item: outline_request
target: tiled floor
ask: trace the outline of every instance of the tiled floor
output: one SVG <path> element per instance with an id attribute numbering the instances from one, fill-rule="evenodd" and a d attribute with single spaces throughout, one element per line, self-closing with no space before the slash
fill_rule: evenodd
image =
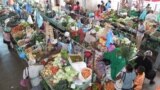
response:
<path id="1" fill-rule="evenodd" d="M 9 52 L 6 45 L 4 43 L 3 45 L 3 40 L 2 35 L 0 30 L 0 90 L 22 90 L 19 85 L 19 82 L 22 77 L 22 73 L 23 69 L 25 66 L 25 62 L 19 59 L 17 54 L 14 52 Z"/>
<path id="2" fill-rule="evenodd" d="M 25 62 L 21 60 L 20 60 L 15 52 L 9 52 L 6 45 L 4 43 L 3 45 L 3 40 L 1 32 L 0 35 L 0 90 L 24 90 L 20 88 L 19 83 L 19 82 L 22 77 L 22 73 L 24 66 L 25 68 Z M 149 85 L 149 81 L 146 79 L 144 83 L 144 89 L 142 90 L 155 90 L 155 87 L 159 85 L 160 87 L 160 74 L 158 71 L 157 73 L 157 77 L 155 78 L 156 82 L 156 84 L 154 85 Z"/>
<path id="3" fill-rule="evenodd" d="M 156 84 L 154 85 L 149 85 L 149 80 L 145 79 L 144 85 L 143 89 L 144 88 L 143 90 L 156 90 L 156 87 L 159 86 L 160 86 L 160 72 L 157 72 L 156 79 L 155 77 Z"/>

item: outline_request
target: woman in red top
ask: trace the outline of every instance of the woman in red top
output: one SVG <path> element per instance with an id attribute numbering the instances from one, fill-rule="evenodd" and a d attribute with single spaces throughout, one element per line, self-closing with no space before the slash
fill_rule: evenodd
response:
<path id="1" fill-rule="evenodd" d="M 76 12 L 74 13 L 79 13 L 80 9 L 79 2 L 77 0 L 76 5 L 73 6 L 72 10 Z"/>
<path id="2" fill-rule="evenodd" d="M 100 19 L 102 11 L 101 5 L 99 4 L 97 5 L 98 9 L 95 13 L 95 17 L 96 19 Z"/>

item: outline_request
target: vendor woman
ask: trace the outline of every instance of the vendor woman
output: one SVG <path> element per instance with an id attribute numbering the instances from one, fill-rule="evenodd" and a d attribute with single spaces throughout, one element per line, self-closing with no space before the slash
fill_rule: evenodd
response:
<path id="1" fill-rule="evenodd" d="M 136 69 L 140 66 L 144 66 L 145 68 L 145 77 L 150 80 L 150 84 L 155 84 L 154 77 L 155 79 L 156 73 L 153 67 L 153 63 L 151 62 L 153 62 L 152 55 L 152 51 L 148 50 L 143 54 L 145 55 L 141 56 L 137 56 L 139 57 L 135 60 L 136 66 L 135 64 L 135 69 Z"/>
<path id="2" fill-rule="evenodd" d="M 101 6 L 99 3 L 97 6 L 98 8 L 95 12 L 95 17 L 98 21 L 100 19 L 102 11 Z"/>
<path id="3" fill-rule="evenodd" d="M 80 6 L 78 0 L 75 5 L 74 4 L 72 10 L 76 12 L 74 13 L 79 13 L 80 9 Z"/>
<path id="4" fill-rule="evenodd" d="M 136 38 L 136 42 L 137 46 L 136 44 L 138 50 L 139 50 L 142 42 L 143 36 L 144 38 L 145 27 L 142 20 L 140 20 L 138 26 L 138 28 Z"/>
<path id="5" fill-rule="evenodd" d="M 148 4 L 145 9 L 144 9 L 140 15 L 139 19 L 141 20 L 145 20 L 146 16 L 149 10 L 150 12 L 151 9 L 150 4 Z"/>

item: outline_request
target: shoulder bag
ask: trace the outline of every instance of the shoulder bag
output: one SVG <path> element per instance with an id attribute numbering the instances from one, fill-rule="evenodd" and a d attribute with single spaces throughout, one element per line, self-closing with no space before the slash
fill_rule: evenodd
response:
<path id="1" fill-rule="evenodd" d="M 122 78 L 118 80 L 117 79 L 114 85 L 116 90 L 122 90 L 123 83 L 125 79 L 126 75 L 126 72 L 124 72 Z"/>

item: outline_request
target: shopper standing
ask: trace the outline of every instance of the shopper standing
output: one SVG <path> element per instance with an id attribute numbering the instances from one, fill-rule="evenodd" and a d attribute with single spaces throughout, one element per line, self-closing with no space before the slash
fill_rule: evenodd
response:
<path id="1" fill-rule="evenodd" d="M 13 47 L 13 45 L 11 41 L 11 32 L 10 34 L 11 28 L 7 27 L 4 27 L 3 36 L 3 41 L 6 45 L 7 44 L 9 50 L 11 50 Z"/>
<path id="2" fill-rule="evenodd" d="M 104 1 L 101 1 L 101 7 L 102 11 L 105 11 L 106 9 Z"/>
<path id="3" fill-rule="evenodd" d="M 110 0 L 106 3 L 105 8 L 107 12 L 109 8 L 110 10 L 111 6 L 111 0 Z"/>
<path id="4" fill-rule="evenodd" d="M 136 69 L 140 66 L 144 66 L 145 68 L 145 77 L 150 80 L 150 84 L 154 84 L 154 82 L 155 84 L 154 79 L 156 75 L 156 73 L 153 68 L 153 63 L 152 65 L 153 59 L 151 58 L 152 54 L 152 51 L 148 50 L 144 53 L 144 56 L 139 56 L 135 61 L 136 64 L 135 69 Z"/>
<path id="5" fill-rule="evenodd" d="M 142 90 L 143 82 L 144 84 L 145 74 L 145 67 L 141 66 L 139 66 L 137 70 L 137 75 L 134 81 L 134 90 Z"/>
<path id="6" fill-rule="evenodd" d="M 122 89 L 123 90 L 132 90 L 133 88 L 133 82 L 136 76 L 136 74 L 133 69 L 132 65 L 128 64 L 126 67 L 126 73 L 125 71 L 122 77 L 123 82 Z"/>
<path id="7" fill-rule="evenodd" d="M 150 4 L 148 4 L 145 9 L 144 9 L 140 15 L 139 19 L 141 20 L 145 20 L 147 14 L 150 9 L 151 9 Z"/>
<path id="8" fill-rule="evenodd" d="M 138 26 L 138 28 L 136 36 L 136 45 L 138 50 L 139 50 L 142 42 L 143 36 L 144 38 L 145 27 L 142 20 L 140 20 Z"/>
<path id="9" fill-rule="evenodd" d="M 29 66 L 25 69 L 24 69 L 23 73 L 23 77 L 24 79 L 29 76 L 31 82 L 32 88 L 31 90 L 43 90 L 43 89 L 40 83 L 42 79 L 41 79 L 40 75 L 40 71 L 45 67 L 42 65 L 40 65 L 36 64 L 36 60 L 29 60 L 28 63 Z M 24 73 L 27 72 L 28 72 L 28 74 Z"/>
<path id="10" fill-rule="evenodd" d="M 76 12 L 74 13 L 78 13 L 79 15 L 80 10 L 80 6 L 78 0 L 75 5 L 74 5 L 72 10 Z"/>
<path id="11" fill-rule="evenodd" d="M 98 8 L 95 12 L 95 16 L 96 20 L 100 20 L 102 11 L 101 6 L 99 3 L 97 6 Z"/>

